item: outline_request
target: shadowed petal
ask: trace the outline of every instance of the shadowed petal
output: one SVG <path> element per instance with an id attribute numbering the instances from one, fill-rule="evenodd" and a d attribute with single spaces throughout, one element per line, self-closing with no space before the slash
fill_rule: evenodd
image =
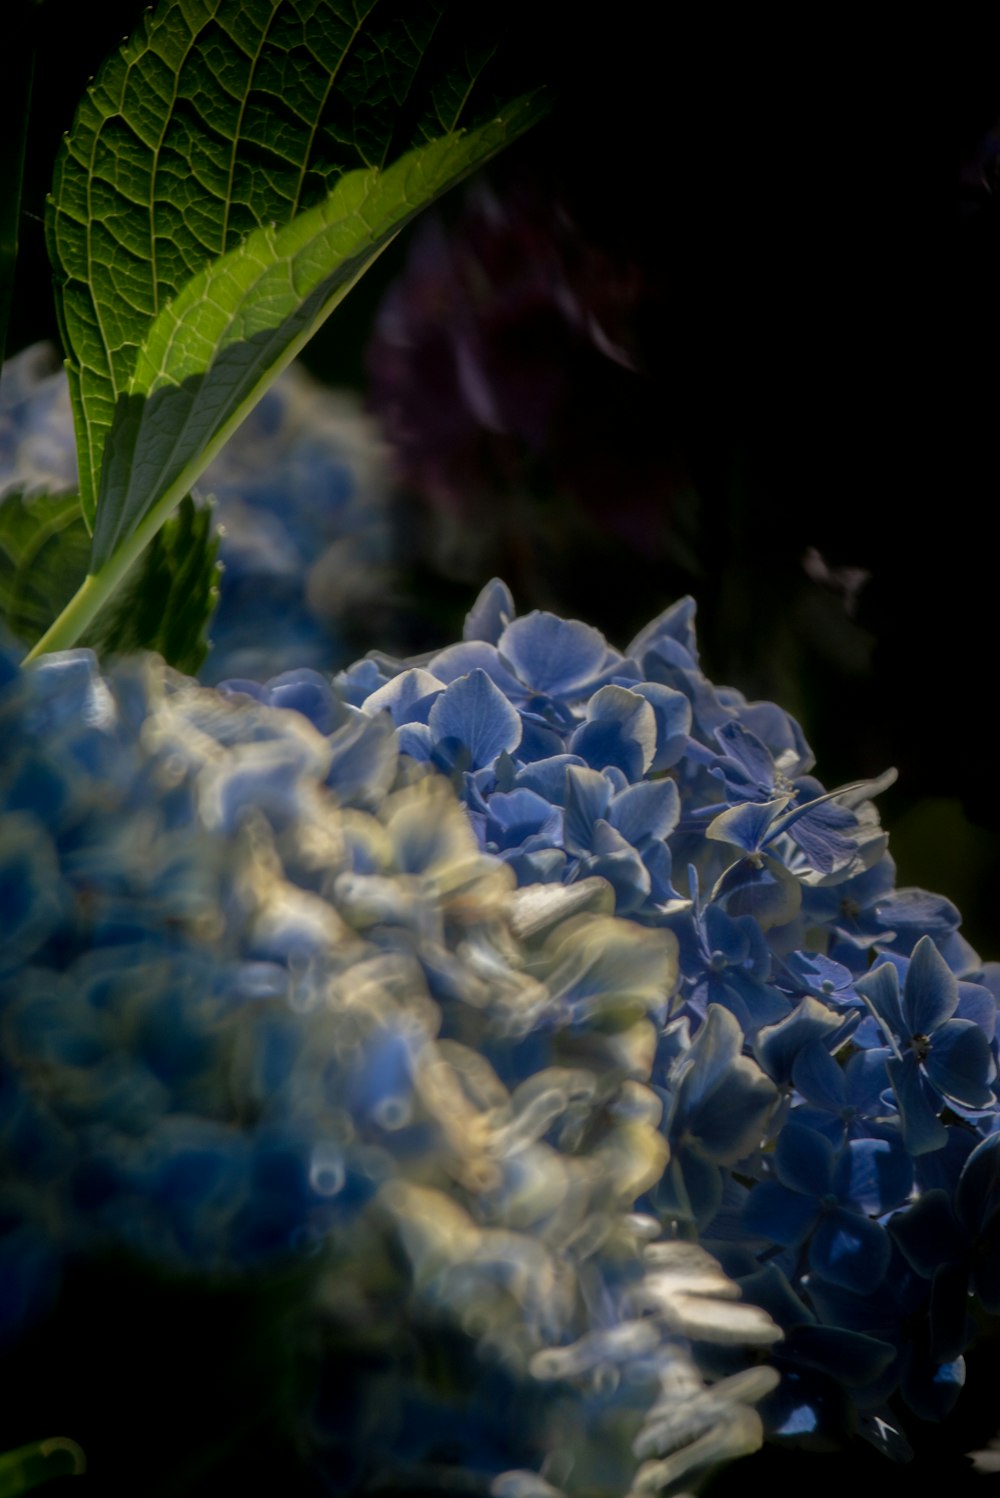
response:
<path id="1" fill-rule="evenodd" d="M 807 1237 L 816 1220 L 818 1202 L 816 1196 L 806 1196 L 773 1181 L 764 1181 L 753 1189 L 745 1206 L 743 1217 L 744 1226 L 751 1235 L 763 1237 L 786 1247 L 794 1247 Z"/>
<path id="2" fill-rule="evenodd" d="M 835 1154 L 827 1138 L 790 1120 L 780 1135 L 774 1157 L 775 1172 L 779 1180 L 789 1189 L 814 1197 L 830 1190 L 833 1179 Z"/>
<path id="3" fill-rule="evenodd" d="M 838 1160 L 834 1178 L 834 1188 L 838 1196 L 870 1214 L 880 1216 L 903 1202 L 913 1186 L 913 1171 L 909 1158 L 902 1146 L 883 1139 L 864 1138 L 850 1141 Z"/>
<path id="4" fill-rule="evenodd" d="M 916 944 L 906 975 L 902 1007 L 911 1034 L 930 1035 L 952 1017 L 958 1004 L 958 983 L 929 937 L 925 936 Z"/>
<path id="5" fill-rule="evenodd" d="M 457 680 L 435 699 L 427 722 L 436 744 L 454 762 L 464 752 L 468 755 L 468 768 L 475 770 L 492 763 L 502 751 L 512 751 L 521 740 L 521 720 L 517 711 L 483 671 L 477 668 L 468 676 Z"/>
<path id="6" fill-rule="evenodd" d="M 676 783 L 672 780 L 646 781 L 629 787 L 616 796 L 608 814 L 608 821 L 631 843 L 637 847 L 645 839 L 663 840 L 674 830 L 679 816 L 680 798 Z"/>
<path id="7" fill-rule="evenodd" d="M 870 971 L 856 982 L 856 990 L 865 999 L 889 1033 L 898 1039 L 908 1033 L 901 1008 L 897 970 L 891 963 L 886 962 Z"/>
<path id="8" fill-rule="evenodd" d="M 987 1107 L 994 1100 L 990 1085 L 997 1074 L 988 1039 L 971 1020 L 949 1020 L 933 1036 L 930 1051 L 926 1058 L 925 1067 L 930 1080 L 946 1096 L 973 1108 Z"/>
<path id="9" fill-rule="evenodd" d="M 927 1084 L 922 1076 L 916 1057 L 910 1054 L 900 1061 L 891 1058 L 886 1064 L 900 1112 L 906 1146 L 912 1155 L 918 1155 L 942 1148 L 948 1141 L 947 1131 L 938 1119 L 936 1108 L 932 1105 Z"/>
<path id="10" fill-rule="evenodd" d="M 492 578 L 481 591 L 466 617 L 463 629 L 463 639 L 467 641 L 485 641 L 495 645 L 504 630 L 514 617 L 516 612 L 509 588 L 499 578 Z"/>
<path id="11" fill-rule="evenodd" d="M 885 1230 L 867 1218 L 843 1208 L 837 1208 L 823 1216 L 810 1245 L 810 1262 L 815 1271 L 835 1284 L 864 1293 L 875 1289 L 888 1267 L 891 1255 L 891 1243 Z"/>

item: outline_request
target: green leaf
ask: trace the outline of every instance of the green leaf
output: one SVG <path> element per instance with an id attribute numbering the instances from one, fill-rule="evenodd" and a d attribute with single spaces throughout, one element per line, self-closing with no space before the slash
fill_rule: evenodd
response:
<path id="1" fill-rule="evenodd" d="M 194 676 L 201 667 L 209 648 L 207 630 L 218 600 L 221 566 L 218 560 L 219 545 L 210 507 L 196 506 L 190 495 L 185 497 L 176 513 L 163 525 L 108 608 L 101 613 L 83 639 L 103 655 L 153 649 L 178 670 Z"/>
<path id="2" fill-rule="evenodd" d="M 0 1498 L 15 1498 L 54 1478 L 81 1474 L 85 1471 L 86 1463 L 83 1451 L 75 1442 L 63 1437 L 56 1437 L 32 1443 L 0 1456 Z"/>
<path id="3" fill-rule="evenodd" d="M 15 491 L 0 499 L 0 617 L 14 636 L 32 646 L 74 595 L 87 573 L 91 542 L 76 493 L 41 493 L 30 495 Z"/>
<path id="4" fill-rule="evenodd" d="M 104 447 L 119 398 L 126 393 L 151 322 L 206 263 L 231 250 L 258 227 L 287 225 L 305 208 L 325 199 L 346 171 L 381 167 L 413 146 L 483 117 L 476 82 L 492 48 L 482 31 L 492 16 L 466 3 L 446 9 L 446 0 L 164 0 L 89 86 L 56 164 L 47 228 L 77 432 L 84 514 L 94 524 Z"/>
<path id="5" fill-rule="evenodd" d="M 108 444 L 95 525 L 92 573 L 103 567 L 149 516 L 168 512 L 193 483 L 280 371 L 295 356 L 398 230 L 429 202 L 492 155 L 537 117 L 537 104 L 528 99 L 512 106 L 507 116 L 475 131 L 449 135 L 415 150 L 384 171 L 364 170 L 345 175 L 325 202 L 303 212 L 282 230 L 262 229 L 192 279 L 177 298 L 159 313 L 139 354 L 127 395 L 118 402 Z"/>
<path id="6" fill-rule="evenodd" d="M 323 202 L 301 213 L 282 229 L 262 228 L 199 273 L 159 312 L 137 357 L 127 389 L 117 400 L 102 473 L 90 573 L 74 599 L 31 654 L 72 645 L 109 597 L 167 517 L 285 366 L 290 362 L 395 234 L 423 207 L 490 158 L 538 118 L 543 107 L 537 95 L 513 102 L 502 116 L 474 130 L 453 133 L 415 149 L 385 170 L 369 169 L 347 173 Z"/>

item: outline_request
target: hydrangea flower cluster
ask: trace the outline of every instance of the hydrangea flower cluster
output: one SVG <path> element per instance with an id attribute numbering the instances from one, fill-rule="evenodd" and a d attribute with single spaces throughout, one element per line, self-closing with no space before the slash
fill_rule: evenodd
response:
<path id="1" fill-rule="evenodd" d="M 451 777 L 482 851 L 501 860 L 536 902 L 560 901 L 598 886 L 638 938 L 669 933 L 678 945 L 679 988 L 656 1038 L 651 1084 L 662 1105 L 663 1170 L 637 1201 L 669 1235 L 709 1245 L 752 1303 L 766 1310 L 785 1332 L 770 1357 L 782 1380 L 763 1405 L 770 1433 L 793 1440 L 840 1442 L 859 1431 L 890 1455 L 906 1453 L 905 1420 L 941 1419 L 952 1407 L 963 1383 L 973 1294 L 988 1313 L 1000 1314 L 1000 1138 L 996 1022 L 1000 969 L 979 959 L 959 933 L 960 916 L 948 899 L 897 885 L 872 798 L 892 776 L 826 791 L 812 773 L 814 759 L 797 723 L 781 709 L 709 683 L 699 667 L 691 599 L 668 608 L 620 653 L 595 628 L 539 611 L 518 618 L 508 589 L 494 580 L 467 617 L 463 641 L 412 661 L 373 653 L 336 677 L 333 686 L 299 671 L 262 686 L 229 684 L 268 703 L 295 706 L 324 731 L 344 716 L 358 734 L 383 726 L 382 750 Z M 740 1354 L 706 1352 L 712 1371 L 732 1375 L 747 1365 Z M 630 944 L 601 953 L 602 972 L 628 971 Z M 572 1024 L 591 1011 L 582 992 L 573 1000 Z"/>
<path id="2" fill-rule="evenodd" d="M 462 1466 L 493 1478 L 496 1498 L 667 1489 L 769 1434 L 788 1443 L 840 1444 L 858 1432 L 890 1456 L 905 1456 L 907 1422 L 943 1419 L 959 1397 L 975 1307 L 1000 1315 L 1000 1139 L 996 1021 L 1000 970 L 971 951 L 948 899 L 899 887 L 873 799 L 892 777 L 825 790 L 799 726 L 778 707 L 711 684 L 700 668 L 691 600 L 676 603 L 618 652 L 591 626 L 538 611 L 519 618 L 503 583 L 483 589 L 459 643 L 409 661 L 374 652 L 332 679 L 326 565 L 366 589 L 388 553 L 365 434 L 346 452 L 322 400 L 295 378 L 270 398 L 210 476 L 229 532 L 217 643 L 200 687 L 147 659 L 102 676 L 88 652 L 67 652 L 20 676 L 4 657 L 0 778 L 0 1336 L 10 1344 L 54 1303 L 66 1261 L 120 1250 L 185 1275 L 256 1276 L 305 1261 L 331 1347 L 365 1344 L 364 1373 L 319 1405 L 326 1456 L 351 1490 L 386 1481 L 427 1488 Z M 0 419 L 0 470 L 47 485 L 72 481 L 63 385 L 31 355 L 7 367 Z M 425 1374 L 445 1344 L 454 1363 L 442 1385 Z M 333 507 L 314 507 L 317 464 Z"/>
<path id="3" fill-rule="evenodd" d="M 353 397 L 321 387 L 296 364 L 270 389 L 204 475 L 203 490 L 213 498 L 220 529 L 220 558 L 224 567 L 209 654 L 200 675 L 208 683 L 238 674 L 264 678 L 295 666 L 325 667 L 349 659 L 359 640 L 385 628 L 393 552 L 386 451 Z M 50 347 L 38 344 L 5 363 L 0 391 L 0 498 L 9 489 L 67 491 L 76 485 L 76 459 L 67 380 Z"/>
<path id="4" fill-rule="evenodd" d="M 762 1429 L 752 1405 L 778 1382 L 773 1368 L 741 1368 L 705 1382 L 694 1349 L 767 1347 L 780 1333 L 770 1314 L 747 1302 L 704 1248 L 667 1233 L 641 1201 L 663 1179 L 669 1148 L 651 1072 L 679 979 L 679 939 L 668 929 L 640 929 L 612 914 L 612 888 L 600 877 L 518 888 L 511 866 L 485 850 L 447 781 L 403 754 L 389 715 L 341 704 L 321 678 L 302 670 L 249 694 L 206 689 L 150 657 L 128 659 L 103 676 L 91 652 L 75 649 L 19 671 L 14 654 L 0 655 L 0 909 L 0 1339 L 8 1349 L 56 1304 L 64 1265 L 110 1253 L 218 1283 L 313 1267 L 303 1276 L 337 1396 L 302 1416 L 321 1432 L 320 1461 L 335 1491 L 452 1486 L 463 1471 L 493 1482 L 496 1496 L 675 1491 L 691 1472 L 755 1447 Z M 729 1066 L 748 1141 L 770 1108 L 774 1088 L 751 1060 Z M 727 1013 L 716 1006 L 690 1053 L 717 1034 L 714 1054 L 692 1070 L 705 1088 L 737 1041 Z M 688 1082 L 679 1089 L 693 1118 L 703 1114 Z"/>

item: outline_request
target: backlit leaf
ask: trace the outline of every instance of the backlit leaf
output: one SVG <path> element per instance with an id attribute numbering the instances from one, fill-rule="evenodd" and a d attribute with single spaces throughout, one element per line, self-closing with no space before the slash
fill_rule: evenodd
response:
<path id="1" fill-rule="evenodd" d="M 262 226 L 283 227 L 307 207 L 323 201 L 346 171 L 381 168 L 413 147 L 483 116 L 476 83 L 492 49 L 485 16 L 474 7 L 447 7 L 443 0 L 164 0 L 102 68 L 85 95 L 56 163 L 47 229 L 68 364 L 80 456 L 81 492 L 88 525 L 94 523 L 104 443 L 150 325 L 190 278 Z"/>

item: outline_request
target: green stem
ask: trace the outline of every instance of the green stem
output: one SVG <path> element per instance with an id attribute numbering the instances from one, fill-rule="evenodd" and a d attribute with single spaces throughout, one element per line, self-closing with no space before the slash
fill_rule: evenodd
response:
<path id="1" fill-rule="evenodd" d="M 123 579 L 176 505 L 175 485 L 137 528 L 97 572 L 86 577 L 77 592 L 47 631 L 26 655 L 22 664 L 28 664 L 45 653 L 72 648 L 102 608 L 115 592 Z"/>
<path id="2" fill-rule="evenodd" d="M 25 657 L 22 664 L 26 665 L 45 653 L 72 647 L 99 610 L 112 589 L 104 583 L 100 575 L 88 575 L 70 602 L 42 637 Z"/>

